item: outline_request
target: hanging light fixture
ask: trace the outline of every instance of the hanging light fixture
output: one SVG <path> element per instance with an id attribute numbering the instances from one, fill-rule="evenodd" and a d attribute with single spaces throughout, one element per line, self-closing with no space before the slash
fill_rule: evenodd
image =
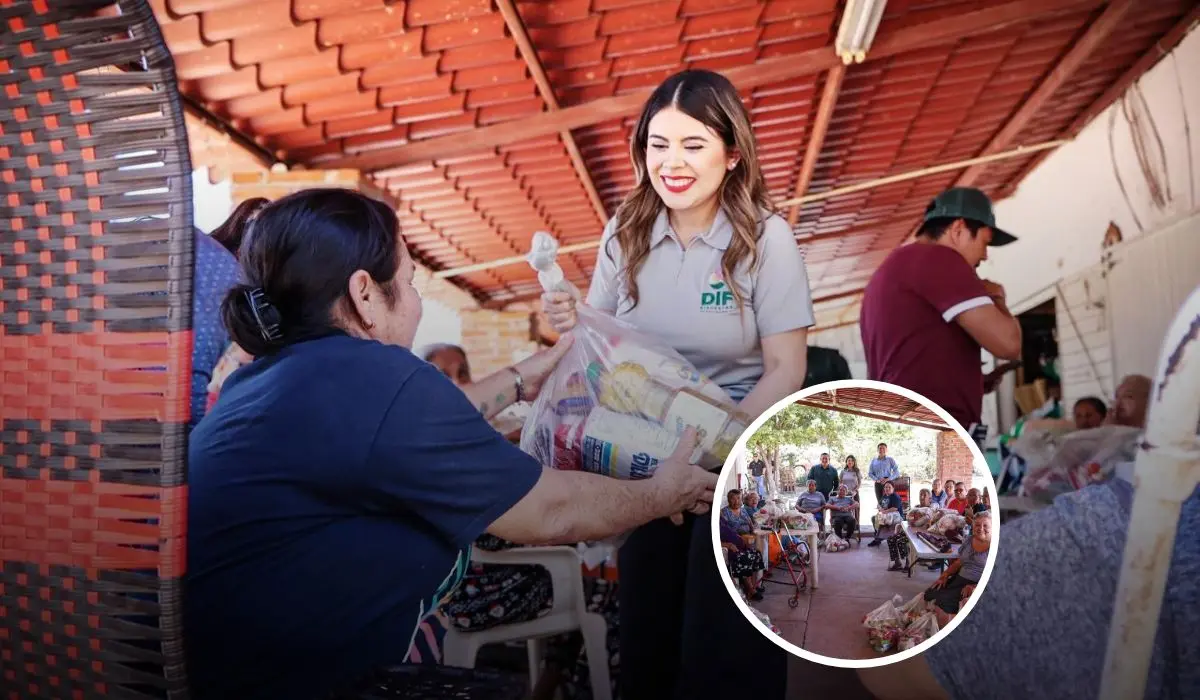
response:
<path id="1" fill-rule="evenodd" d="M 835 42 L 835 51 L 846 65 L 863 62 L 879 27 L 886 5 L 886 0 L 847 0 L 846 5 Z"/>

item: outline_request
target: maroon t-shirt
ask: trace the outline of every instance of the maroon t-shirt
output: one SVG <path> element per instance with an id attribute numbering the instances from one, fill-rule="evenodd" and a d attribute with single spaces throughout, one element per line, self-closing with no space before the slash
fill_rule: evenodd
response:
<path id="1" fill-rule="evenodd" d="M 982 282 L 964 258 L 952 249 L 938 245 L 911 243 L 893 251 L 873 275 L 865 291 L 860 316 L 860 326 L 870 379 L 891 383 L 919 393 L 939 405 L 966 428 L 981 420 L 983 385 L 980 346 L 954 319 L 965 310 L 992 303 Z"/>

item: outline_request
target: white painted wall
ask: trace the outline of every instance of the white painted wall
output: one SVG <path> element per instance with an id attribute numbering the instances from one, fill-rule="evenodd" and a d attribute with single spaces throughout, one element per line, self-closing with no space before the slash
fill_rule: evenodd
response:
<path id="1" fill-rule="evenodd" d="M 204 167 L 193 171 L 192 176 L 194 220 L 195 225 L 206 233 L 210 233 L 232 213 L 233 205 L 231 190 L 231 180 L 227 179 L 215 184 L 209 183 L 208 168 Z"/>
<path id="2" fill-rule="evenodd" d="M 1186 216 L 1196 209 L 1200 191 L 1200 127 L 1200 32 L 1194 31 L 1137 83 L 1164 145 L 1171 201 L 1162 210 L 1152 204 L 1146 179 L 1141 175 L 1128 124 L 1121 114 L 1120 103 L 1112 106 L 1087 126 L 1073 142 L 1060 147 L 1022 182 L 1014 195 L 996 205 L 997 224 L 1020 238 L 1017 243 L 992 251 L 979 273 L 1005 285 L 1011 306 L 1017 311 L 1051 296 L 1045 289 L 1057 280 L 1069 278 L 1100 262 L 1101 242 L 1110 221 L 1118 224 L 1126 241 Z M 1116 160 L 1110 155 L 1109 126 L 1114 113 L 1113 142 Z M 1114 172 L 1119 172 L 1133 206 L 1127 203 Z M 1185 126 L 1185 114 L 1191 130 L 1190 143 Z"/>
<path id="3" fill-rule="evenodd" d="M 1059 148 L 1041 163 L 1010 197 L 996 204 L 998 224 L 1018 237 L 1018 243 L 990 251 L 990 259 L 980 267 L 980 275 L 1004 284 L 1012 310 L 1022 312 L 1056 295 L 1055 283 L 1061 283 L 1080 332 L 1072 330 L 1061 299 L 1057 308 L 1060 350 L 1067 362 L 1063 369 L 1065 398 L 1111 393 L 1115 381 L 1108 313 L 1104 306 L 1108 290 L 1101 261 L 1103 236 L 1110 222 L 1116 222 L 1126 241 L 1185 227 L 1200 236 L 1200 79 L 1200 31 L 1194 31 L 1136 83 L 1165 148 L 1165 189 L 1171 196 L 1165 207 L 1154 206 L 1147 181 L 1140 170 L 1129 127 L 1117 103 L 1087 126 L 1074 141 Z M 866 376 L 858 326 L 851 326 L 811 335 L 810 343 L 838 348 L 851 362 L 855 377 Z M 1006 427 L 1012 423 L 1011 411 L 999 411 L 996 393 L 985 398 L 984 419 L 989 425 Z M 1156 356 L 1161 334 L 1135 335 L 1148 349 L 1138 356 Z M 1082 349 L 1085 339 L 1094 361 L 1089 363 Z M 1186 260 L 1180 268 L 1200 270 L 1200 258 L 1189 267 Z M 1127 203 L 1115 173 L 1119 173 L 1129 197 Z M 1185 281 L 1173 281 L 1171 287 L 1187 286 Z M 1000 392 L 1011 399 L 1011 386 Z M 1114 113 L 1111 150 L 1109 130 Z"/>

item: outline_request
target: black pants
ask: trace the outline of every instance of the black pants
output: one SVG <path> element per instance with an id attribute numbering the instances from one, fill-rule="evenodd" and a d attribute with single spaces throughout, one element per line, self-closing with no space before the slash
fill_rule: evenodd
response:
<path id="1" fill-rule="evenodd" d="M 876 502 L 878 503 L 882 502 L 883 496 L 883 489 L 884 483 L 877 481 L 873 483 L 876 496 Z"/>
<path id="2" fill-rule="evenodd" d="M 857 522 L 853 516 L 839 514 L 832 517 L 832 528 L 835 534 L 844 539 L 849 540 L 855 532 L 857 527 Z"/>
<path id="3" fill-rule="evenodd" d="M 731 598 L 721 578 L 713 551 L 710 516 L 686 516 L 684 526 L 675 526 L 666 519 L 656 520 L 634 531 L 621 548 L 618 557 L 620 612 L 621 693 L 623 700 L 678 700 L 739 695 L 746 693 L 745 677 L 737 669 L 755 668 L 754 700 L 782 700 L 785 696 L 788 654 L 751 626 Z"/>
<path id="4" fill-rule="evenodd" d="M 948 614 L 958 614 L 963 589 L 969 585 L 976 585 L 976 583 L 956 574 L 948 580 L 944 586 L 938 589 L 928 589 L 924 594 L 924 600 L 932 602 Z"/>

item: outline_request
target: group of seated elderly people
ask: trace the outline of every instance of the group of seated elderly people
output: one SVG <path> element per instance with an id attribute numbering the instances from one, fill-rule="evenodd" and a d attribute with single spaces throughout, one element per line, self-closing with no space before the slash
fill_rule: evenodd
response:
<path id="1" fill-rule="evenodd" d="M 727 493 L 727 505 L 720 511 L 719 528 L 721 545 L 727 554 L 727 561 L 731 577 L 738 582 L 749 601 L 762 601 L 765 586 L 756 582 L 757 574 L 765 568 L 763 554 L 756 547 L 755 526 L 753 516 L 758 508 L 758 494 L 754 492 L 747 492 L 744 504 L 742 490 L 734 489 Z"/>

